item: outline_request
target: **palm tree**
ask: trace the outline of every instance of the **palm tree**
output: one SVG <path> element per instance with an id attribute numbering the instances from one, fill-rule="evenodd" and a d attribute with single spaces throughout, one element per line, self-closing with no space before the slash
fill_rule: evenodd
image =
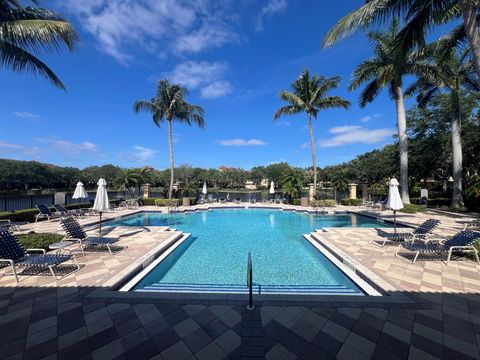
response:
<path id="1" fill-rule="evenodd" d="M 331 175 L 333 176 L 332 177 L 330 181 L 331 184 L 334 189 L 334 194 L 335 202 L 337 202 L 337 190 L 343 191 L 347 189 L 348 189 L 348 185 L 349 183 L 346 172 L 342 170 L 341 170 Z"/>
<path id="2" fill-rule="evenodd" d="M 368 103 L 372 102 L 377 96 L 382 88 L 387 87 L 391 96 L 395 102 L 396 107 L 400 160 L 400 179 L 402 202 L 409 204 L 408 177 L 408 150 L 404 96 L 402 85 L 402 79 L 405 74 L 414 74 L 420 65 L 415 60 L 415 56 L 419 56 L 419 54 L 410 53 L 399 62 L 397 58 L 398 54 L 396 50 L 395 40 L 398 33 L 398 21 L 393 21 L 390 26 L 387 32 L 383 33 L 377 32 L 369 32 L 368 36 L 374 47 L 374 56 L 366 60 L 355 69 L 349 90 L 354 90 L 366 83 L 367 83 L 360 96 L 360 106 L 363 107 Z"/>
<path id="3" fill-rule="evenodd" d="M 284 176 L 282 179 L 282 190 L 283 194 L 287 196 L 291 201 L 296 198 L 300 197 L 301 193 L 303 176 L 302 172 L 296 169 L 290 169 Z"/>
<path id="4" fill-rule="evenodd" d="M 478 28 L 478 1 L 472 0 L 365 0 L 365 4 L 358 9 L 343 17 L 326 35 L 323 42 L 323 47 L 328 47 L 340 39 L 350 35 L 360 28 L 366 29 L 374 25 L 384 25 L 389 23 L 391 19 L 404 17 L 405 25 L 397 38 L 398 50 L 404 53 L 408 52 L 416 46 L 420 46 L 424 44 L 426 34 L 433 26 L 446 23 L 452 20 L 462 18 L 463 34 L 467 38 L 472 50 L 476 72 L 480 76 L 480 36 Z"/>
<path id="5" fill-rule="evenodd" d="M 452 208 L 458 209 L 463 207 L 462 188 L 462 181 L 463 177 L 462 166 L 462 159 L 463 157 L 461 139 L 462 125 L 462 117 L 460 101 L 460 93 L 462 89 L 479 91 L 480 87 L 476 79 L 473 61 L 469 49 L 464 49 L 461 53 L 454 48 L 450 47 L 449 39 L 442 39 L 437 42 L 430 45 L 426 50 L 427 58 L 417 81 L 407 89 L 406 94 L 409 95 L 418 92 L 417 99 L 421 107 L 425 107 L 428 102 L 438 93 L 443 91 L 448 93 L 450 97 L 451 115 L 451 133 L 452 155 L 453 181 L 453 191 L 451 204 Z"/>
<path id="6" fill-rule="evenodd" d="M 127 191 L 131 198 L 134 194 L 134 190 L 138 185 L 141 180 L 141 174 L 137 170 L 133 169 L 123 168 L 125 169 L 120 169 L 118 176 L 115 178 L 113 183 L 116 188 L 121 191 Z"/>
<path id="7" fill-rule="evenodd" d="M 172 84 L 171 85 L 167 79 L 158 81 L 156 96 L 149 100 L 139 100 L 135 102 L 133 107 L 135 114 L 142 111 L 151 112 L 154 122 L 159 128 L 162 122 L 167 121 L 170 156 L 170 181 L 168 197 L 172 198 L 174 179 L 174 161 L 173 150 L 172 127 L 172 122 L 176 121 L 190 125 L 195 124 L 202 128 L 205 126 L 204 115 L 204 111 L 201 106 L 189 104 L 184 98 L 188 93 L 187 89 L 177 84 Z"/>
<path id="8" fill-rule="evenodd" d="M 56 13 L 39 7 L 23 7 L 18 0 L 0 0 L 0 66 L 19 72 L 30 72 L 38 74 L 46 78 L 59 88 L 65 89 L 64 85 L 54 72 L 44 63 L 34 55 L 43 52 L 58 51 L 65 45 L 71 52 L 78 38 L 71 24 Z M 37 1 L 31 1 L 37 6 Z"/>
<path id="9" fill-rule="evenodd" d="M 317 187 L 317 171 L 315 147 L 315 143 L 312 125 L 312 116 L 316 119 L 319 111 L 331 108 L 349 108 L 350 102 L 338 96 L 326 96 L 329 91 L 338 87 L 340 82 L 340 76 L 330 78 L 317 75 L 311 77 L 308 70 L 304 70 L 298 79 L 293 82 L 291 86 L 293 90 L 292 92 L 284 90 L 280 91 L 279 95 L 280 99 L 288 103 L 277 110 L 274 115 L 274 120 L 278 119 L 283 115 L 292 115 L 305 112 L 307 115 L 311 146 L 312 162 L 314 173 L 314 186 L 315 192 Z"/>

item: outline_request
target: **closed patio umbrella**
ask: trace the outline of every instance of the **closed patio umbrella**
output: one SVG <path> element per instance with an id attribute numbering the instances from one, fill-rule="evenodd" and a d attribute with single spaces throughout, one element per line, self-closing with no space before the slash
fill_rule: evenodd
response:
<path id="1" fill-rule="evenodd" d="M 84 187 L 82 182 L 78 182 L 76 185 L 76 187 L 72 197 L 72 199 L 85 199 L 89 197 L 89 196 Z"/>
<path id="2" fill-rule="evenodd" d="M 107 185 L 105 179 L 102 178 L 101 177 L 97 183 L 98 187 L 93 208 L 93 210 L 95 210 L 99 211 L 100 218 L 99 229 L 99 235 L 101 236 L 102 215 L 103 211 L 105 211 L 109 209 L 109 202 L 108 195 L 106 187 Z"/>
<path id="3" fill-rule="evenodd" d="M 207 186 L 206 182 L 204 182 L 202 190 L 202 194 L 206 195 L 207 193 Z"/>
<path id="4" fill-rule="evenodd" d="M 399 192 L 398 188 L 399 182 L 394 178 L 393 177 L 390 181 L 389 186 L 389 193 L 388 200 L 386 206 L 388 208 L 392 210 L 393 210 L 394 216 L 394 230 L 396 233 L 396 212 L 404 207 Z"/>
<path id="5" fill-rule="evenodd" d="M 270 194 L 274 194 L 275 192 L 274 186 L 274 182 L 272 181 L 271 180 L 269 192 Z"/>

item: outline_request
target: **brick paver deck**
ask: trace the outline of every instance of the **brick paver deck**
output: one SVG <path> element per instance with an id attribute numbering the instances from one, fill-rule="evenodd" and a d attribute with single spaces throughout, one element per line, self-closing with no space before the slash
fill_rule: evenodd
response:
<path id="1" fill-rule="evenodd" d="M 154 228 L 130 229 L 116 228 L 110 235 L 122 235 L 118 245 L 124 248 L 113 255 L 98 251 L 79 258 L 79 262 L 84 265 L 80 270 L 56 281 L 50 276 L 22 276 L 18 286 L 10 275 L 0 277 L 0 359 L 9 359 L 241 359 L 253 358 L 282 359 L 407 359 L 479 359 L 480 323 L 480 267 L 468 259 L 456 259 L 447 266 L 443 262 L 420 259 L 414 264 L 393 256 L 394 246 L 380 248 L 371 242 L 378 237 L 374 229 L 331 229 L 317 234 L 322 240 L 344 252 L 392 285 L 393 290 L 379 301 L 363 298 L 326 298 L 321 301 L 257 301 L 255 311 L 246 311 L 246 300 L 199 299 L 193 300 L 170 299 L 132 294 L 125 296 L 106 288 L 104 284 L 126 267 L 152 249 L 162 245 L 178 233 Z M 441 233 L 453 232 L 454 221 L 439 215 L 443 218 Z M 425 215 L 402 218 L 413 224 L 421 222 Z M 40 228 L 49 229 L 57 225 L 44 223 Z M 401 295 L 410 301 L 396 301 Z M 99 289 L 105 291 L 98 296 Z"/>

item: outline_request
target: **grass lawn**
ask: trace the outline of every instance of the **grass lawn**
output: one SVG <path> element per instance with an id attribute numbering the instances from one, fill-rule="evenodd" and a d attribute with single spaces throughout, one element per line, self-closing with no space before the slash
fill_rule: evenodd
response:
<path id="1" fill-rule="evenodd" d="M 53 243 L 61 241 L 64 237 L 63 235 L 52 233 L 31 233 L 27 234 L 16 235 L 21 245 L 26 249 L 34 248 L 39 249 L 45 249 L 47 252 L 49 249 L 49 245 Z"/>

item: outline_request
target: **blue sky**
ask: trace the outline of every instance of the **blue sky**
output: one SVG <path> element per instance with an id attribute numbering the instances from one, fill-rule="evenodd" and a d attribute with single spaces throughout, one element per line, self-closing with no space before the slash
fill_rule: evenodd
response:
<path id="1" fill-rule="evenodd" d="M 47 162 L 65 166 L 83 167 L 111 163 L 122 166 L 137 167 L 150 165 L 160 169 L 168 166 L 168 147 L 166 127 L 156 128 L 148 114 L 133 114 L 132 103 L 138 99 L 150 99 L 154 94 L 156 80 L 166 77 L 185 86 L 190 90 L 189 101 L 202 106 L 206 113 L 206 129 L 173 124 L 175 163 L 206 167 L 231 166 L 247 168 L 282 161 L 298 166 L 309 166 L 311 162 L 309 138 L 305 115 L 282 118 L 277 124 L 272 121 L 273 112 L 282 104 L 277 95 L 279 90 L 287 88 L 303 69 L 325 76 L 341 75 L 343 85 L 331 95 L 341 95 L 353 103 L 349 110 L 330 110 L 320 113 L 314 125 L 318 164 L 322 166 L 345 162 L 357 155 L 392 142 L 395 129 L 395 107 L 385 92 L 377 100 L 362 110 L 358 105 L 359 91 L 349 93 L 346 88 L 354 67 L 371 55 L 371 48 L 361 32 L 322 52 L 320 47 L 323 36 L 342 16 L 361 5 L 362 0 L 329 2 L 292 0 L 181 1 L 171 0 L 83 0 L 43 1 L 41 5 L 62 12 L 74 25 L 82 39 L 75 52 L 40 56 L 60 77 L 67 88 L 66 92 L 56 89 L 43 79 L 29 74 L 19 74 L 0 69 L 0 79 L 4 91 L 0 99 L 0 118 L 3 124 L 0 139 L 0 157 Z"/>

